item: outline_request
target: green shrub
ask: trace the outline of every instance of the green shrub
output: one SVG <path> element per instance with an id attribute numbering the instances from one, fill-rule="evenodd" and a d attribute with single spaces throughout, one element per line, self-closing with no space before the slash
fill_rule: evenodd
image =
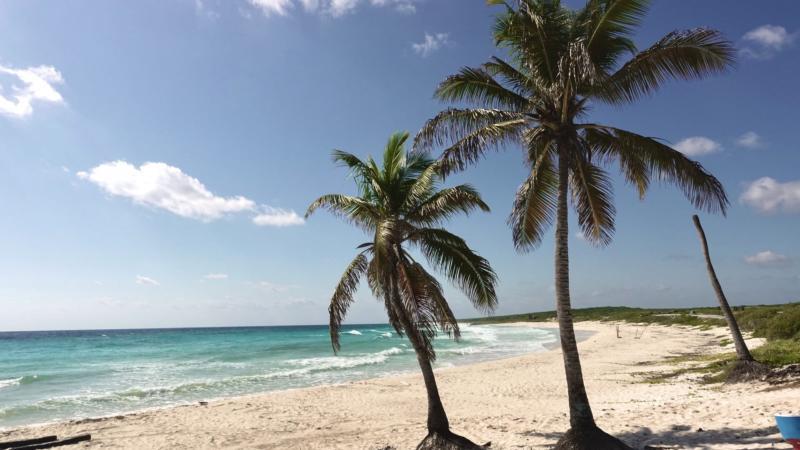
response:
<path id="1" fill-rule="evenodd" d="M 794 308 L 775 315 L 775 316 L 769 323 L 764 336 L 769 340 L 785 339 L 800 338 L 800 308 Z"/>
<path id="2" fill-rule="evenodd" d="M 786 365 L 800 363 L 800 340 L 772 340 L 757 348 L 752 351 L 754 358 L 758 361 L 773 367 Z"/>

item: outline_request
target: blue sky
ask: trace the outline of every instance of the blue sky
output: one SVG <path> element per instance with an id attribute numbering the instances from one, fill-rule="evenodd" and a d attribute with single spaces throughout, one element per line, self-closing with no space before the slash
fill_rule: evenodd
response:
<path id="1" fill-rule="evenodd" d="M 443 107 L 431 98 L 436 84 L 463 65 L 478 65 L 496 53 L 489 33 L 495 11 L 478 0 L 142 0 L 134 2 L 6 0 L 0 4 L 0 201 L 5 213 L 0 221 L 0 330 L 326 323 L 328 296 L 364 235 L 332 217 L 320 213 L 304 223 L 300 216 L 309 202 L 324 192 L 351 192 L 352 181 L 330 163 L 330 151 L 337 147 L 362 155 L 379 154 L 391 131 L 416 129 Z M 655 2 L 636 42 L 642 49 L 672 29 L 709 26 L 722 30 L 740 49 L 736 70 L 701 82 L 671 84 L 652 98 L 622 109 L 596 105 L 591 119 L 666 139 L 697 159 L 722 180 L 732 201 L 728 218 L 702 215 L 719 275 L 731 303 L 774 303 L 800 299 L 800 152 L 796 140 L 797 74 L 800 69 L 800 4 L 793 0 L 757 2 L 697 1 L 690 10 L 663 0 Z M 694 306 L 714 304 L 691 220 L 692 207 L 674 188 L 654 186 L 644 203 L 623 183 L 616 183 L 617 233 L 611 247 L 592 249 L 575 234 L 570 242 L 574 305 Z M 519 149 L 510 148 L 451 180 L 471 182 L 481 190 L 494 212 L 453 221 L 451 227 L 491 261 L 500 277 L 500 313 L 552 309 L 552 242 L 527 255 L 515 254 L 506 221 L 514 191 L 524 176 Z M 350 316 L 350 322 L 382 322 L 384 312 L 364 287 Z M 474 316 L 463 296 L 449 288 L 449 297 L 460 317 Z"/>

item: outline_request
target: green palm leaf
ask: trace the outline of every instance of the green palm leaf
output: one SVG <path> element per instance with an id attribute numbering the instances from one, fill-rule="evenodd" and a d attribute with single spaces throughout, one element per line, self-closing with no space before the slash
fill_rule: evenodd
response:
<path id="1" fill-rule="evenodd" d="M 644 96 L 652 94 L 666 81 L 672 79 L 700 79 L 712 74 L 723 72 L 732 66 L 735 49 L 717 30 L 698 28 L 691 30 L 670 33 L 649 48 L 638 54 L 613 74 L 600 86 L 595 89 L 595 96 L 600 100 L 611 104 L 632 102 Z"/>
<path id="2" fill-rule="evenodd" d="M 346 269 L 337 286 L 331 299 L 329 308 L 330 322 L 329 332 L 330 330 L 331 341 L 334 352 L 338 352 L 340 348 L 339 337 L 342 322 L 349 308 L 353 301 L 353 296 L 357 289 L 361 277 L 366 273 L 368 265 L 368 261 L 364 253 L 359 253 Z"/>

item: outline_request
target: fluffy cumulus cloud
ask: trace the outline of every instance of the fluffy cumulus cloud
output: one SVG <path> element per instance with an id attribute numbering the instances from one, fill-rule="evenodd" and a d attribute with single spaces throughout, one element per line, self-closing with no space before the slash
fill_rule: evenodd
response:
<path id="1" fill-rule="evenodd" d="M 716 153 L 722 150 L 721 144 L 706 137 L 697 136 L 687 138 L 680 141 L 674 145 L 674 148 L 685 155 L 695 157 Z"/>
<path id="2" fill-rule="evenodd" d="M 738 139 L 737 137 L 736 143 L 738 146 L 750 149 L 760 149 L 765 147 L 763 140 L 758 134 L 752 131 L 748 131 L 742 135 Z"/>
<path id="3" fill-rule="evenodd" d="M 135 280 L 137 284 L 141 285 L 150 286 L 159 286 L 160 284 L 158 281 L 152 278 L 146 276 L 138 275 L 137 275 Z"/>
<path id="4" fill-rule="evenodd" d="M 422 42 L 412 44 L 412 48 L 414 52 L 423 57 L 426 57 L 442 48 L 450 43 L 448 33 L 440 33 L 430 34 L 426 33 Z"/>
<path id="5" fill-rule="evenodd" d="M 262 206 L 261 212 L 252 219 L 253 223 L 259 226 L 267 226 L 282 227 L 300 225 L 304 224 L 304 219 L 295 212 L 290 210 L 286 210 L 267 206 Z"/>
<path id="6" fill-rule="evenodd" d="M 335 17 L 340 17 L 355 11 L 361 5 L 370 5 L 376 7 L 387 7 L 403 13 L 414 13 L 416 9 L 415 3 L 419 0 L 248 0 L 250 4 L 260 10 L 267 16 L 277 15 L 282 16 L 288 15 L 292 10 L 299 6 L 306 12 L 311 13 L 317 13 Z"/>
<path id="7" fill-rule="evenodd" d="M 745 262 L 748 264 L 760 267 L 785 267 L 791 264 L 791 259 L 785 255 L 784 255 L 769 250 L 763 251 L 750 256 L 745 257 Z"/>
<path id="8" fill-rule="evenodd" d="M 162 162 L 147 162 L 138 167 L 125 161 L 115 161 L 99 165 L 87 171 L 78 172 L 77 176 L 98 186 L 111 195 L 128 198 L 137 204 L 165 210 L 182 217 L 209 222 L 230 214 L 246 212 L 256 215 L 253 222 L 260 225 L 285 226 L 303 224 L 302 219 L 295 212 L 264 206 L 258 207 L 254 201 L 242 196 L 224 197 L 216 195 L 207 189 L 203 183 L 185 173 L 181 169 Z"/>
<path id="9" fill-rule="evenodd" d="M 0 73 L 11 77 L 11 84 L 0 83 L 0 114 L 18 118 L 30 116 L 33 112 L 34 104 L 38 102 L 59 104 L 64 102 L 62 95 L 56 90 L 55 85 L 62 84 L 63 80 L 61 73 L 51 66 L 41 66 L 18 69 L 0 65 Z"/>
<path id="10" fill-rule="evenodd" d="M 183 217 L 207 221 L 220 218 L 226 214 L 254 210 L 256 205 L 253 201 L 241 196 L 231 197 L 221 197 L 213 194 L 197 179 L 186 174 L 180 169 L 161 162 L 147 162 L 138 167 L 124 161 L 115 161 L 96 166 L 87 172 L 83 171 L 77 174 L 79 178 L 92 182 L 110 194 L 128 198 L 139 204 L 163 209 Z"/>
<path id="11" fill-rule="evenodd" d="M 762 59 L 769 58 L 792 44 L 797 36 L 797 33 L 791 33 L 781 26 L 767 24 L 754 29 L 746 33 L 742 38 L 745 43 L 741 51 L 746 56 L 758 59 Z"/>
<path id="12" fill-rule="evenodd" d="M 741 202 L 763 213 L 775 213 L 779 212 L 790 213 L 800 213 L 800 181 L 796 181 L 780 182 L 770 177 L 763 177 L 748 184 L 745 189 L 740 198 Z"/>

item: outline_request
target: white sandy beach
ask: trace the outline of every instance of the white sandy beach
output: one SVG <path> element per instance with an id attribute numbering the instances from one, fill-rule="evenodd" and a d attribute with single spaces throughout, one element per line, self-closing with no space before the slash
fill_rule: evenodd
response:
<path id="1" fill-rule="evenodd" d="M 69 435 L 90 432 L 94 439 L 83 448 L 189 449 L 212 448 L 303 449 L 411 449 L 424 437 L 426 405 L 421 377 L 415 374 L 209 402 L 209 406 L 183 406 L 104 419 L 64 423 L 0 433 L 0 440 L 50 434 Z M 721 386 L 705 385 L 685 379 L 655 384 L 643 382 L 642 372 L 676 368 L 662 364 L 666 356 L 700 351 L 707 353 L 724 351 L 717 342 L 727 334 L 724 328 L 707 331 L 678 327 L 648 326 L 641 340 L 633 337 L 642 327 L 620 323 L 622 339 L 616 337 L 615 324 L 580 322 L 577 329 L 596 332 L 579 345 L 590 399 L 599 425 L 636 448 L 727 449 L 790 449 L 779 437 L 772 415 L 778 412 L 798 412 L 799 386 L 777 389 L 766 384 Z M 553 444 L 568 426 L 565 383 L 559 349 L 508 359 L 438 370 L 438 381 L 453 430 L 481 443 L 491 441 L 494 449 L 544 449 Z M 552 323 L 520 324 L 520 326 L 554 327 Z"/>

